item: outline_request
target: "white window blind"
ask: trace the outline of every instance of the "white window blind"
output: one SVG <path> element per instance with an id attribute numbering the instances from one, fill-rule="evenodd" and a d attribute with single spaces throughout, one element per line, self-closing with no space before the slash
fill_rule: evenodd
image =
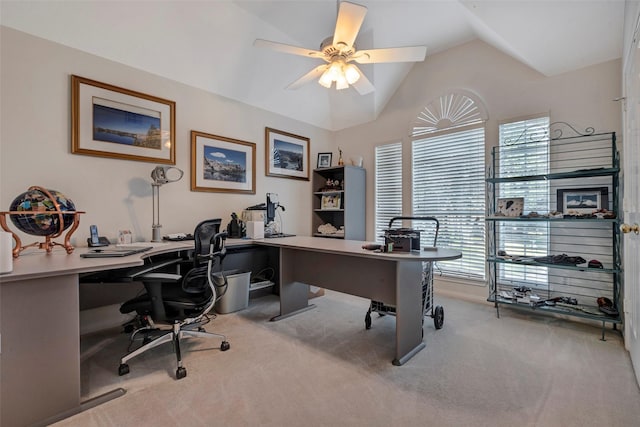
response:
<path id="1" fill-rule="evenodd" d="M 398 142 L 375 147 L 375 242 L 384 243 L 384 230 L 388 228 L 389 220 L 394 217 L 402 215 L 402 142 Z"/>
<path id="2" fill-rule="evenodd" d="M 532 119 L 500 124 L 499 129 L 499 150 L 496 167 L 500 178 L 544 174 L 548 173 L 549 165 L 549 117 L 541 117 Z M 504 221 L 498 223 L 498 249 L 504 250 L 510 255 L 534 257 L 548 255 L 549 231 L 547 222 Z M 497 198 L 524 198 L 524 215 L 532 212 L 545 213 L 550 211 L 549 200 L 549 185 L 547 180 L 535 181 L 504 182 L 499 184 Z M 498 278 L 502 284 L 506 281 L 514 285 L 527 282 L 547 285 L 547 268 L 526 266 L 515 267 L 499 263 Z"/>
<path id="3" fill-rule="evenodd" d="M 458 276 L 484 280 L 485 276 L 485 154 L 484 127 L 477 127 L 456 132 L 414 140 L 412 150 L 413 190 L 413 216 L 434 216 L 440 221 L 439 246 L 460 250 L 463 255 L 461 259 L 438 264 L 443 275 Z"/>

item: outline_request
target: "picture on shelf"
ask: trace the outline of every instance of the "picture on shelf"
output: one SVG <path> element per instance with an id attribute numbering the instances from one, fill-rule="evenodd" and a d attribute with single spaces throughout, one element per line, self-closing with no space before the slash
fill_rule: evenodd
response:
<path id="1" fill-rule="evenodd" d="M 602 209 L 608 209 L 608 187 L 600 187 L 596 188 L 557 189 L 557 210 L 567 215 L 574 215 L 591 214 L 595 211 Z"/>
<path id="2" fill-rule="evenodd" d="M 318 153 L 317 166 L 317 168 L 324 168 L 331 167 L 332 157 L 332 153 Z"/>
<path id="3" fill-rule="evenodd" d="M 520 217 L 523 212 L 524 202 L 524 198 L 499 198 L 497 205 L 496 215 L 500 216 L 513 217 Z"/>
<path id="4" fill-rule="evenodd" d="M 321 203 L 321 210 L 335 210 L 340 209 L 341 205 L 341 194 L 328 194 L 322 196 Z"/>

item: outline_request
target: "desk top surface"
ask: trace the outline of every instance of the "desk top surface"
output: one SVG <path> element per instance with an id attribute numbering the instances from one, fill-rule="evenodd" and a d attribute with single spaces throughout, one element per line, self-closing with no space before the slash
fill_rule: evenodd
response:
<path id="1" fill-rule="evenodd" d="M 40 250 L 27 250 L 14 260 L 12 273 L 0 274 L 0 284 L 22 280 L 106 270 L 140 266 L 144 264 L 144 259 L 150 256 L 186 250 L 193 248 L 193 241 L 160 243 L 138 242 L 139 246 L 154 246 L 148 251 L 124 257 L 106 258 L 81 258 L 80 254 L 85 252 L 89 249 L 85 247 L 77 247 L 71 255 L 62 250 L 56 247 L 50 254 Z M 358 256 L 373 258 L 390 261 L 442 261 L 456 259 L 462 256 L 459 251 L 440 248 L 433 251 L 378 253 L 368 250 L 362 249 L 362 245 L 367 242 L 301 236 L 254 240 L 240 239 L 227 239 L 226 247 L 257 245 Z"/>

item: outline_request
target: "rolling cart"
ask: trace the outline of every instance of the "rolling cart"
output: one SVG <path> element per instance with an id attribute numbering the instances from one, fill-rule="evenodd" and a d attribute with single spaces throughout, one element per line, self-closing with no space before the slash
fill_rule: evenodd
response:
<path id="1" fill-rule="evenodd" d="M 436 247 L 439 228 L 439 221 L 434 217 L 393 217 L 389 222 L 389 229 L 385 231 L 385 247 L 392 243 L 394 252 L 397 249 L 408 252 L 412 250 L 421 250 L 421 245 L 420 236 L 426 231 L 427 236 L 433 236 L 432 247 Z M 434 306 L 433 289 L 433 262 L 423 262 L 422 283 L 423 323 L 424 325 L 424 316 L 428 315 L 433 318 L 435 328 L 440 330 L 443 326 L 444 318 L 444 310 L 442 306 Z M 371 329 L 371 313 L 376 312 L 381 316 L 388 315 L 396 315 L 396 307 L 392 305 L 387 305 L 383 302 L 372 300 L 365 317 L 365 325 L 366 329 Z M 431 224 L 430 230 L 418 230 L 406 228 L 393 228 L 393 223 L 398 220 L 405 220 L 422 221 Z"/>

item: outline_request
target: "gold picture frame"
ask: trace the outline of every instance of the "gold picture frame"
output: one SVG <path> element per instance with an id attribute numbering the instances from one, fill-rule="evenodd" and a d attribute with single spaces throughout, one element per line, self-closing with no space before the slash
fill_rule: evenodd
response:
<path id="1" fill-rule="evenodd" d="M 253 143 L 191 130 L 191 190 L 194 191 L 256 194 L 256 144 Z"/>
<path id="2" fill-rule="evenodd" d="M 310 139 L 309 138 L 266 127 L 265 130 L 265 161 L 266 163 L 265 172 L 267 176 L 281 177 L 302 180 L 309 180 Z"/>
<path id="3" fill-rule="evenodd" d="M 78 76 L 71 75 L 71 113 L 72 118 L 71 133 L 71 153 L 76 154 L 175 165 L 175 102 L 150 95 L 119 87 Z"/>

